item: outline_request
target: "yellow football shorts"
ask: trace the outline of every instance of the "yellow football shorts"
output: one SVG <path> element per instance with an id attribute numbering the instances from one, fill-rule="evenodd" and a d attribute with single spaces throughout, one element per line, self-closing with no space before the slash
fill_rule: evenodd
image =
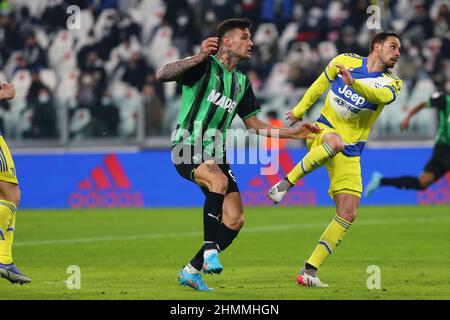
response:
<path id="1" fill-rule="evenodd" d="M 325 164 L 325 167 L 328 173 L 330 181 L 329 193 L 330 197 L 334 199 L 334 196 L 338 194 L 351 194 L 361 198 L 362 188 L 362 182 L 360 160 L 359 156 L 350 157 L 346 156 L 340 152 L 332 159 Z M 339 134 L 335 129 L 331 128 L 324 124 L 316 122 L 316 123 L 322 130 L 320 133 L 312 135 L 312 139 L 307 139 L 307 146 L 309 150 L 322 144 L 322 139 L 325 134 L 330 133 L 335 133 Z"/>
<path id="2" fill-rule="evenodd" d="M 18 181 L 16 176 L 16 172 L 13 160 L 11 154 L 7 145 L 3 137 L 3 136 L 0 135 L 0 180 L 10 182 L 18 185 Z"/>

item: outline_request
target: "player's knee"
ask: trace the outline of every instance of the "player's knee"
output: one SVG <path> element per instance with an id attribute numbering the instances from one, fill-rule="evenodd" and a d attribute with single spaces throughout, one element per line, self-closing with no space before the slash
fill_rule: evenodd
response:
<path id="1" fill-rule="evenodd" d="M 356 208 L 355 210 L 351 209 L 346 209 L 348 210 L 343 210 L 339 212 L 338 211 L 338 216 L 345 220 L 349 222 L 353 222 L 356 218 L 357 214 Z"/>
<path id="2" fill-rule="evenodd" d="M 210 187 L 209 190 L 213 192 L 220 193 L 224 194 L 226 191 L 228 187 L 228 178 L 224 175 L 218 175 L 218 176 L 213 178 L 210 183 Z"/>
<path id="3" fill-rule="evenodd" d="M 326 138 L 324 142 L 328 144 L 336 153 L 338 153 L 344 150 L 345 145 L 342 139 L 339 135 L 335 134 L 329 134 Z"/>
<path id="4" fill-rule="evenodd" d="M 335 139 L 337 140 L 332 140 L 334 141 L 330 143 L 330 145 L 336 153 L 342 152 L 344 149 L 345 145 L 341 139 Z"/>
<path id="5" fill-rule="evenodd" d="M 7 201 L 13 202 L 18 208 L 20 202 L 21 196 L 21 192 L 19 187 L 17 185 L 12 191 L 10 197 L 11 198 Z"/>
<path id="6" fill-rule="evenodd" d="M 0 197 L 5 200 L 14 203 L 18 208 L 20 201 L 21 195 L 20 188 L 16 185 L 11 185 L 13 184 L 7 186 L 9 187 L 3 187 L 1 191 L 0 192 Z"/>

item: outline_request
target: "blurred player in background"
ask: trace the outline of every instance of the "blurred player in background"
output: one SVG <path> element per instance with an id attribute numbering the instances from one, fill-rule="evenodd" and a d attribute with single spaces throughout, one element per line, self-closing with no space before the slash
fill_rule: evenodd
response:
<path id="1" fill-rule="evenodd" d="M 432 107 L 438 109 L 439 119 L 439 126 L 431 159 L 428 161 L 419 177 L 414 176 L 384 177 L 382 173 L 378 172 L 374 172 L 369 183 L 365 188 L 364 196 L 368 197 L 381 186 L 391 186 L 403 189 L 424 190 L 445 175 L 450 169 L 450 94 L 443 92 L 436 92 L 426 101 L 415 106 L 407 115 L 400 125 L 401 130 L 404 131 L 408 129 L 411 118 L 420 111 L 428 107 Z"/>
<path id="2" fill-rule="evenodd" d="M 236 180 L 226 159 L 225 145 L 226 131 L 237 113 L 248 129 L 254 129 L 256 133 L 271 136 L 273 128 L 280 138 L 291 138 L 304 139 L 311 129 L 318 133 L 318 128 L 307 124 L 295 129 L 278 129 L 258 119 L 256 115 L 260 109 L 249 80 L 246 75 L 235 68 L 241 60 L 250 58 L 253 45 L 250 34 L 251 22 L 247 19 L 229 19 L 220 23 L 217 28 L 217 37 L 212 37 L 203 41 L 200 51 L 197 55 L 167 64 L 157 71 L 157 78 L 161 81 L 174 81 L 183 86 L 181 107 L 177 127 L 172 140 L 172 159 L 179 174 L 188 180 L 198 185 L 206 196 L 203 212 L 204 232 L 204 243 L 193 259 L 181 269 L 178 278 L 180 284 L 199 290 L 210 290 L 199 273 L 203 269 L 204 274 L 219 273 L 224 269 L 219 260 L 219 253 L 227 248 L 238 234 L 244 223 L 242 202 Z"/>
<path id="3" fill-rule="evenodd" d="M 371 41 L 369 57 L 364 57 L 351 53 L 340 54 L 331 61 L 320 76 L 307 91 L 302 99 L 292 111 L 287 113 L 287 118 L 293 124 L 302 119 L 305 113 L 331 84 L 325 104 L 316 123 L 323 130 L 315 138 L 306 140 L 309 151 L 299 164 L 283 179 L 273 186 L 269 191 L 268 197 L 276 203 L 280 202 L 285 194 L 305 175 L 325 164 L 330 180 L 329 193 L 336 205 L 336 215 L 321 236 L 317 246 L 298 275 L 297 280 L 300 285 L 312 287 L 328 287 L 317 276 L 317 270 L 328 256 L 333 252 L 342 241 L 352 223 L 355 219 L 362 191 L 360 156 L 371 130 L 373 124 L 385 106 L 393 102 L 400 92 L 403 82 L 387 69 L 394 67 L 400 55 L 401 42 L 397 34 L 384 32 L 376 35 Z"/>
<path id="4" fill-rule="evenodd" d="M 14 265 L 12 257 L 12 250 L 13 238 L 15 230 L 16 214 L 20 199 L 20 191 L 18 185 L 14 163 L 7 145 L 0 132 L 0 276 L 8 280 L 12 283 L 16 283 L 25 284 L 31 282 L 31 279 L 19 271 L 19 269 Z M 2 83 L 0 93 L 0 100 L 9 100 L 15 98 L 15 89 L 12 84 Z"/>

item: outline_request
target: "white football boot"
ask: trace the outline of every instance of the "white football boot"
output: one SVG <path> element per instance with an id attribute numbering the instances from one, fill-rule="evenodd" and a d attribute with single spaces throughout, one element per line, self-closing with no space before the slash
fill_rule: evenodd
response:
<path id="1" fill-rule="evenodd" d="M 299 284 L 306 287 L 309 287 L 326 288 L 330 286 L 321 282 L 317 275 L 315 276 L 310 275 L 305 272 L 301 272 L 301 273 L 297 275 L 297 280 L 298 284 Z"/>
<path id="2" fill-rule="evenodd" d="M 284 178 L 277 183 L 269 189 L 267 197 L 272 200 L 274 204 L 278 204 L 283 198 L 288 191 L 294 186 Z"/>

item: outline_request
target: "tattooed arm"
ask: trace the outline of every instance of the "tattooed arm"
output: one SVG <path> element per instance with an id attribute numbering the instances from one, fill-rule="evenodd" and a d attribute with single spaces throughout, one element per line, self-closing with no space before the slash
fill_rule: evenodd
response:
<path id="1" fill-rule="evenodd" d="M 197 55 L 173 62 L 165 65 L 156 72 L 156 76 L 159 81 L 166 82 L 171 81 L 178 80 L 183 73 L 187 70 L 199 64 L 207 59 L 209 55 L 217 51 L 218 43 L 218 38 L 212 37 L 203 41 L 201 47 L 200 51 Z"/>

